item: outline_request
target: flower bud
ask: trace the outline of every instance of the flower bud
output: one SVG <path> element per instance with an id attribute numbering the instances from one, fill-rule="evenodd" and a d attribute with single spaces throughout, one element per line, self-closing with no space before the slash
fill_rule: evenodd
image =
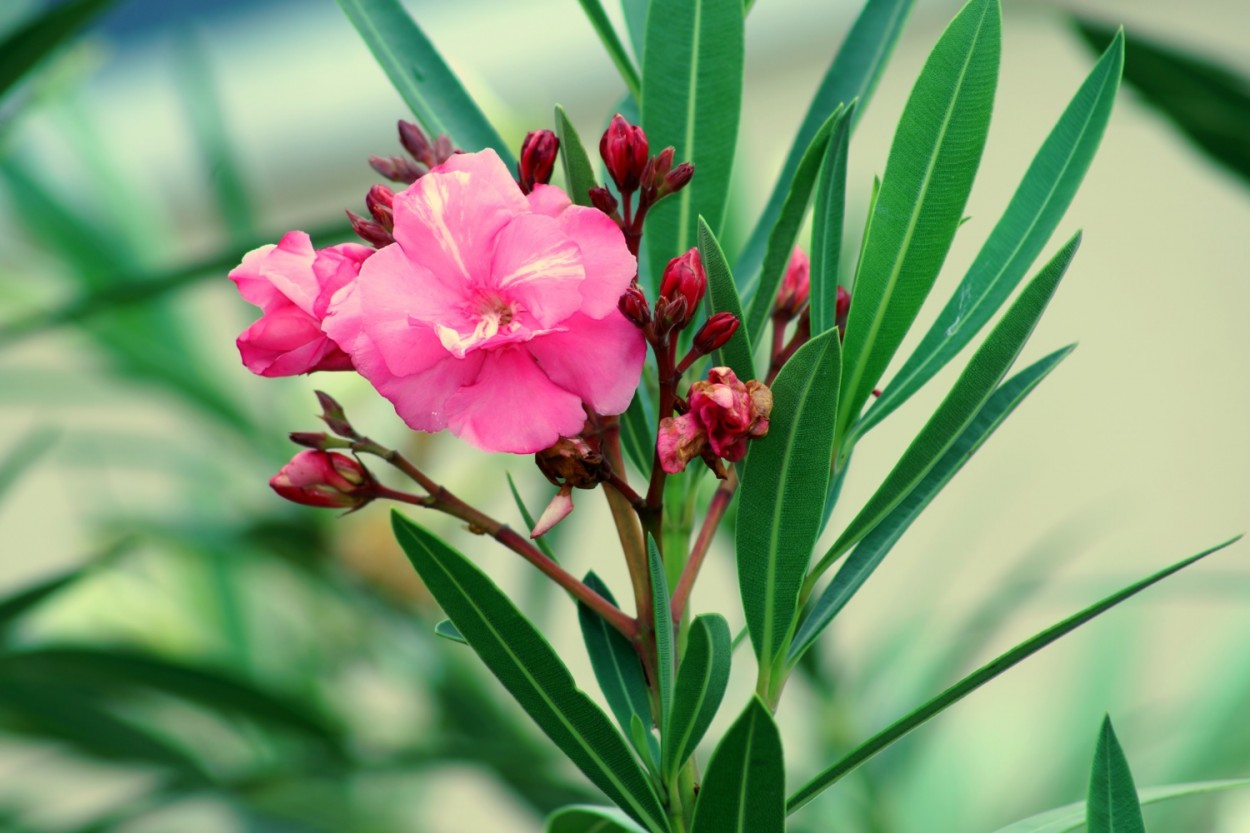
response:
<path id="1" fill-rule="evenodd" d="M 671 170 L 665 177 L 664 183 L 659 189 L 659 196 L 662 197 L 679 191 L 689 183 L 694 174 L 694 165 L 689 162 L 683 162 Z"/>
<path id="2" fill-rule="evenodd" d="M 808 301 L 810 293 L 810 261 L 808 255 L 797 246 L 793 249 L 774 304 L 774 315 L 783 321 L 789 321 L 796 317 Z"/>
<path id="3" fill-rule="evenodd" d="M 397 123 L 400 143 L 409 154 L 418 161 L 425 163 L 428 167 L 432 167 L 437 163 L 434 158 L 434 150 L 425 134 L 416 124 L 401 120 Z"/>
<path id="4" fill-rule="evenodd" d="M 529 194 L 536 184 L 546 184 L 550 181 L 559 147 L 559 140 L 551 130 L 539 130 L 528 133 L 522 144 L 518 166 L 519 182 L 522 192 Z"/>
<path id="5" fill-rule="evenodd" d="M 346 449 L 352 446 L 352 442 L 332 436 L 324 432 L 290 432 L 289 439 L 295 444 L 309 448 L 324 451 L 331 449 Z"/>
<path id="6" fill-rule="evenodd" d="M 610 217 L 615 217 L 618 206 L 618 201 L 606 188 L 600 187 L 589 188 L 588 195 L 593 206 Z"/>
<path id="7" fill-rule="evenodd" d="M 695 336 L 693 344 L 694 348 L 699 354 L 707 355 L 725 345 L 738 329 L 741 321 L 733 313 L 722 312 L 714 315 L 706 321 Z"/>
<path id="8" fill-rule="evenodd" d="M 444 134 L 437 137 L 434 143 L 433 152 L 433 159 L 434 165 L 440 165 L 445 162 L 453 156 L 460 152 L 453 145 L 449 136 Z"/>
<path id="9" fill-rule="evenodd" d="M 551 446 L 535 454 L 535 462 L 544 475 L 553 485 L 590 489 L 608 477 L 608 471 L 601 453 L 592 449 L 586 441 L 579 437 L 569 437 L 561 439 Z"/>
<path id="10" fill-rule="evenodd" d="M 662 316 L 668 326 L 677 329 L 682 329 L 687 326 L 694 315 L 705 293 L 707 282 L 697 247 L 693 247 L 684 254 L 672 259 L 664 270 L 656 308 L 658 317 Z"/>
<path id="11" fill-rule="evenodd" d="M 536 539 L 547 532 L 571 513 L 574 507 L 572 499 L 571 486 L 566 485 L 560 488 L 556 495 L 537 520 L 530 535 L 530 539 Z"/>
<path id="12" fill-rule="evenodd" d="M 429 170 L 425 166 L 401 156 L 383 157 L 374 155 L 369 158 L 369 164 L 375 171 L 388 180 L 408 184 L 413 183 Z"/>
<path id="13" fill-rule="evenodd" d="M 673 167 L 675 148 L 671 146 L 665 148 L 658 154 L 650 158 L 644 168 L 641 179 L 643 188 L 658 191 L 663 185 L 665 178 Z"/>
<path id="14" fill-rule="evenodd" d="M 367 243 L 379 249 L 389 245 L 395 241 L 391 232 L 381 224 L 367 219 L 347 209 L 346 213 L 356 234 Z"/>
<path id="15" fill-rule="evenodd" d="M 626 318 L 641 329 L 645 329 L 651 323 L 651 312 L 644 294 L 636 283 L 632 283 L 618 301 L 618 308 Z"/>
<path id="16" fill-rule="evenodd" d="M 612 119 L 600 142 L 600 153 L 610 175 L 622 193 L 630 193 L 636 190 L 640 184 L 642 173 L 648 162 L 648 142 L 644 131 L 639 127 L 628 122 L 618 113 Z"/>
<path id="17" fill-rule="evenodd" d="M 372 477 L 356 459 L 341 454 L 317 450 L 306 450 L 298 453 L 268 482 L 272 489 L 285 499 L 304 505 L 327 508 L 359 508 L 374 498 L 374 484 Z"/>
<path id="18" fill-rule="evenodd" d="M 360 435 L 355 430 L 347 419 L 344 409 L 336 400 L 326 393 L 318 390 L 315 394 L 322 409 L 322 413 L 320 417 L 336 435 L 350 439 L 360 439 Z"/>
<path id="19" fill-rule="evenodd" d="M 851 304 L 851 295 L 844 287 L 838 286 L 837 290 L 835 310 L 835 322 L 841 337 L 845 336 L 850 304 Z"/>
<path id="20" fill-rule="evenodd" d="M 365 198 L 366 206 L 377 222 L 388 231 L 392 231 L 394 226 L 393 205 L 395 194 L 391 189 L 383 185 L 378 184 L 371 187 Z"/>

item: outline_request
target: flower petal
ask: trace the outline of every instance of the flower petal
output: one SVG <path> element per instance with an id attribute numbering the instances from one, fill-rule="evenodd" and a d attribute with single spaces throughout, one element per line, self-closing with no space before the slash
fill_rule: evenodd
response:
<path id="1" fill-rule="evenodd" d="M 572 204 L 569 196 L 560 188 L 544 184 L 537 184 L 526 198 L 529 203 L 530 210 L 534 213 L 551 217 L 557 217 Z"/>
<path id="2" fill-rule="evenodd" d="M 526 346 L 544 372 L 555 384 L 575 394 L 601 415 L 621 414 L 628 406 L 638 385 L 646 353 L 645 340 L 640 330 L 616 310 L 599 321 L 579 313 L 571 317 L 563 324 L 567 329 L 533 338 Z"/>
<path id="3" fill-rule="evenodd" d="M 490 286 L 499 290 L 506 299 L 518 301 L 537 321 L 541 328 L 552 327 L 577 311 L 582 302 L 577 288 L 584 280 L 581 253 L 578 246 L 561 231 L 556 220 L 538 215 L 528 214 L 517 217 L 502 230 L 496 239 Z"/>
<path id="4" fill-rule="evenodd" d="M 489 148 L 475 153 L 462 153 L 451 156 L 443 164 L 432 169 L 431 174 L 461 172 L 473 175 L 476 187 L 489 186 L 513 213 L 526 213 L 529 209 L 526 198 L 508 168 L 494 150 Z"/>
<path id="5" fill-rule="evenodd" d="M 312 314 L 319 319 L 324 317 L 331 298 L 337 291 L 357 277 L 364 261 L 374 254 L 375 250 L 367 246 L 348 243 L 328 247 L 318 251 L 312 267 L 318 286 L 318 294 L 315 299 Z"/>
<path id="6" fill-rule="evenodd" d="M 320 366 L 327 356 L 340 353 L 336 346 L 321 330 L 316 320 L 288 301 L 283 307 L 272 308 L 243 332 L 236 341 L 243 363 L 251 372 L 268 377 L 296 375 L 322 369 L 351 369 L 351 362 L 336 362 L 334 366 Z"/>
<path id="7" fill-rule="evenodd" d="M 234 281 L 244 299 L 260 307 L 266 312 L 285 301 L 293 303 L 311 316 L 319 289 L 312 267 L 316 256 L 309 235 L 300 231 L 291 231 L 282 237 L 278 244 L 262 246 L 246 254 L 240 265 L 229 273 L 230 279 Z"/>
<path id="8" fill-rule="evenodd" d="M 617 303 L 637 273 L 637 260 L 629 251 L 622 232 L 615 222 L 598 210 L 581 206 L 572 205 L 559 215 L 557 220 L 566 234 L 575 241 L 581 250 L 586 279 L 579 288 L 583 301 L 580 311 L 593 318 L 602 318 L 617 309 Z"/>

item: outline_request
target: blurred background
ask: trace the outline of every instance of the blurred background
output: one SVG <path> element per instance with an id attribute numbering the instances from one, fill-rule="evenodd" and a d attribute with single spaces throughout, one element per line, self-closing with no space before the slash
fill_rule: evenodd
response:
<path id="1" fill-rule="evenodd" d="M 596 796 L 478 666 L 470 650 L 434 636 L 435 610 L 392 540 L 383 506 L 343 518 L 283 503 L 265 483 L 292 452 L 286 432 L 317 429 L 314 387 L 338 396 L 361 431 L 410 451 L 433 476 L 496 516 L 521 525 L 503 476 L 507 470 L 535 508 L 551 495 L 528 458 L 489 459 L 449 436 L 413 437 L 363 381 L 340 374 L 263 381 L 242 369 L 232 341 L 256 315 L 224 277 L 245 251 L 298 227 L 320 246 L 348 238 L 344 207 L 360 212 L 374 175 L 366 157 L 398 153 L 395 120 L 411 116 L 333 0 L 119 0 L 0 99 L 0 798 L 0 831 L 360 831 L 535 831 L 550 808 Z M 922 334 L 992 228 L 1033 154 L 1095 59 L 1073 16 L 1128 27 L 1130 77 L 1085 185 L 1048 250 L 1084 228 L 1081 252 L 1019 366 L 1073 340 L 1081 346 L 936 501 L 846 613 L 781 709 L 793 783 L 1023 637 L 1145 574 L 1250 527 L 1250 161 L 1250 7 L 1240 0 L 1055 2 L 1014 0 L 1005 6 L 1003 63 L 990 138 L 963 227 L 915 336 Z M 1082 796 L 1098 724 L 1110 712 L 1140 785 L 1250 775 L 1250 547 L 1243 542 L 1063 640 L 906 739 L 793 819 L 798 831 L 984 831 Z M 412 0 L 405 4 L 514 147 L 561 103 L 591 146 L 624 90 L 574 0 Z M 750 229 L 818 82 L 860 3 L 760 0 L 748 19 L 747 84 L 729 229 Z M 957 2 L 920 0 L 851 146 L 847 241 L 858 241 L 868 196 L 911 84 Z M 489 569 L 538 621 L 595 696 L 573 609 L 500 548 L 436 517 L 418 517 Z M 845 521 L 866 499 L 953 381 L 959 362 L 861 444 L 838 511 Z M 597 496 L 585 495 L 555 541 L 574 573 L 594 568 L 625 593 Z M 1250 792 L 1147 810 L 1152 830 L 1250 830 Z M 729 542 L 720 540 L 693 603 L 741 623 Z M 1183 66 L 1134 57 L 1137 38 L 1228 69 L 1185 88 Z M 0 31 L 11 33 L 54 4 L 9 0 L 0 6 Z M 1201 148 L 1185 131 L 1223 138 Z"/>

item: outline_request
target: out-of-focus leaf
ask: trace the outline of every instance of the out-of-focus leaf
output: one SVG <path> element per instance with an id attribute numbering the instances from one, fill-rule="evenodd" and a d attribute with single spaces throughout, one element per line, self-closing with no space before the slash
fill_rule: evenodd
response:
<path id="1" fill-rule="evenodd" d="M 19 439 L 0 460 L 0 500 L 2 500 L 15 483 L 53 447 L 59 434 L 59 430 L 46 426 L 35 428 Z"/>
<path id="2" fill-rule="evenodd" d="M 545 833 L 647 833 L 620 810 L 613 808 L 582 805 L 562 808 L 550 816 L 546 821 Z"/>
<path id="3" fill-rule="evenodd" d="M 783 751 L 780 735 L 767 707 L 758 697 L 754 697 L 738 720 L 732 725 L 713 753 L 695 805 L 692 833 L 726 833 L 733 830 L 742 833 L 785 833 L 785 784 Z"/>
<path id="4" fill-rule="evenodd" d="M 704 266 L 708 282 L 707 298 L 713 313 L 727 312 L 736 316 L 740 323 L 738 330 L 718 351 L 717 365 L 730 367 L 739 378 L 744 381 L 755 378 L 752 344 L 749 335 L 749 325 L 744 317 L 741 302 L 725 256 L 716 237 L 704 219 L 700 216 L 698 236 L 701 260 Z"/>
<path id="5" fill-rule="evenodd" d="M 544 638 L 485 574 L 455 550 L 396 512 L 392 516 L 396 537 L 432 594 L 481 659 L 535 722 L 593 783 L 637 821 L 656 833 L 668 833 L 669 825 L 651 782 L 633 757 L 624 739 L 614 730 L 608 717 L 577 687 L 571 673 Z"/>
<path id="6" fill-rule="evenodd" d="M 954 386 L 859 513 L 854 517 L 813 571 L 819 575 L 853 545 L 870 532 L 915 489 L 972 422 L 1016 359 L 1044 311 L 1079 246 L 1079 232 L 1054 257 L 1025 288 L 974 355 Z"/>
<path id="7" fill-rule="evenodd" d="M 774 403 L 768 436 L 752 441 L 742 482 L 736 527 L 739 585 L 750 635 L 760 667 L 762 684 L 766 680 L 776 657 L 786 648 L 786 642 L 797 613 L 798 594 L 822 520 L 826 487 L 829 479 L 833 437 L 833 421 L 839 389 L 840 355 L 837 330 L 816 337 L 800 348 L 779 373 L 772 388 Z"/>
<path id="8" fill-rule="evenodd" d="M 683 190 L 667 198 L 649 212 L 646 224 L 646 241 L 653 283 L 657 283 L 667 261 L 694 246 L 697 239 L 696 219 L 702 214 L 714 232 L 719 232 L 724 217 L 741 107 L 744 49 L 742 0 L 652 0 L 648 13 L 643 69 L 642 123 L 652 148 L 675 147 L 675 162 L 692 161 L 697 174 Z"/>
<path id="9" fill-rule="evenodd" d="M 629 641 L 609 625 L 603 618 L 580 602 L 578 608 L 579 622 L 593 671 L 606 700 L 623 732 L 630 733 L 634 716 L 651 725 L 651 710 L 645 677 L 639 656 Z M 592 571 L 585 578 L 586 585 L 613 604 L 617 602 L 606 584 Z M 654 736 L 648 734 L 650 746 L 655 744 Z"/>
<path id="10" fill-rule="evenodd" d="M 999 69 L 1001 18 L 998 0 L 971 0 L 952 21 L 930 55 L 912 91 L 896 131 L 861 255 L 843 348 L 845 364 L 837 436 L 844 436 L 893 356 L 929 292 L 954 239 L 985 144 Z"/>
<path id="11" fill-rule="evenodd" d="M 836 305 L 842 247 L 843 224 L 845 208 L 846 173 L 851 123 L 854 117 L 855 106 L 852 102 L 839 117 L 830 137 L 816 190 L 811 247 L 810 301 L 811 331 L 817 335 L 833 328 L 836 323 Z"/>
<path id="12" fill-rule="evenodd" d="M 1071 346 L 1050 354 L 1017 374 L 998 388 L 941 458 L 920 482 L 860 543 L 807 613 L 790 648 L 787 660 L 792 667 L 871 575 L 914 520 L 1024 399 L 1075 348 Z"/>
<path id="13" fill-rule="evenodd" d="M 338 0 L 339 5 L 360 34 L 391 82 L 422 125 L 433 134 L 448 134 L 458 148 L 468 151 L 494 149 L 510 170 L 516 167 L 515 159 L 499 135 L 417 24 L 398 0 Z"/>
<path id="14" fill-rule="evenodd" d="M 1108 715 L 1102 725 L 1092 767 L 1087 803 L 1087 833 L 1145 833 L 1145 827 L 1132 776 L 1126 757 L 1115 735 Z"/>
<path id="15" fill-rule="evenodd" d="M 434 633 L 438 636 L 445 639 L 462 644 L 468 644 L 464 638 L 455 627 L 449 619 L 443 619 L 436 623 L 434 627 Z"/>
<path id="16" fill-rule="evenodd" d="M 857 747 L 840 760 L 820 773 L 789 797 L 786 812 L 793 813 L 811 801 L 815 796 L 888 747 L 974 691 L 1060 638 L 1145 589 L 1239 540 L 1241 536 L 1237 536 L 1168 567 L 1126 587 L 1073 615 L 1038 633 L 982 666 L 921 706 L 896 721 Z"/>
<path id="17" fill-rule="evenodd" d="M 589 21 L 608 53 L 632 96 L 637 99 L 641 97 L 641 81 L 638 72 L 599 0 L 578 0 Z"/>
<path id="18" fill-rule="evenodd" d="M 994 833 L 1070 833 L 1086 826 L 1087 802 L 1082 801 L 1056 808 L 1014 823 L 998 830 Z M 1140 790 L 1136 796 L 1142 806 L 1190 796 L 1250 787 L 1250 779 L 1237 779 L 1179 784 L 1156 787 Z"/>
<path id="19" fill-rule="evenodd" d="M 677 674 L 672 712 L 665 734 L 664 757 L 664 781 L 671 784 L 679 769 L 694 752 L 720 706 L 728 682 L 732 656 L 729 627 L 724 618 L 716 614 L 705 614 L 694 619 L 690 627 L 686 651 Z"/>
<path id="20" fill-rule="evenodd" d="M 853 430 L 858 437 L 894 411 L 962 350 L 1010 296 L 1057 226 L 1076 193 L 1094 157 L 1110 116 L 1124 61 L 1122 34 L 1110 45 L 1074 97 L 1039 150 L 1003 214 L 956 291 L 904 365 Z"/>
<path id="21" fill-rule="evenodd" d="M 109 562 L 130 549 L 134 544 L 133 538 L 125 538 L 107 548 L 89 563 L 61 572 L 18 590 L 0 598 L 0 642 L 2 642 L 7 630 L 23 616 L 60 592 L 76 583 L 102 564 Z"/>
<path id="22" fill-rule="evenodd" d="M 583 206 L 591 206 L 589 190 L 598 184 L 589 156 L 579 136 L 562 106 L 556 104 L 555 111 L 556 134 L 560 142 L 560 155 L 565 176 L 568 195 L 575 204 Z"/>
<path id="23" fill-rule="evenodd" d="M 0 42 L 0 97 L 4 96 L 23 75 L 64 42 L 71 38 L 86 24 L 113 4 L 116 0 L 68 0 L 44 11 L 13 31 Z"/>
<path id="24" fill-rule="evenodd" d="M 740 279 L 751 280 L 763 264 L 767 241 L 780 216 L 803 155 L 815 139 L 821 126 L 839 105 L 858 101 L 856 119 L 864 113 L 915 0 L 868 0 L 825 74 L 810 105 L 785 161 L 773 191 L 736 265 Z"/>
<path id="25" fill-rule="evenodd" d="M 1149 38 L 1133 35 L 1127 40 L 1124 79 L 1209 158 L 1250 184 L 1250 149 L 1245 137 L 1250 134 L 1250 79 L 1210 59 Z M 1079 34 L 1094 49 L 1103 50 L 1122 34 L 1115 29 L 1083 18 L 1074 20 Z"/>

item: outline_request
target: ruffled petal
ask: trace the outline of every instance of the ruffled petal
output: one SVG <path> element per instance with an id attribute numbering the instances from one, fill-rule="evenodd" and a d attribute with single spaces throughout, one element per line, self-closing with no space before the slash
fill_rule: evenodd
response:
<path id="1" fill-rule="evenodd" d="M 331 298 L 338 290 L 357 277 L 364 261 L 374 254 L 376 250 L 363 245 L 347 243 L 329 247 L 319 250 L 313 263 L 313 272 L 318 284 L 318 294 L 315 300 L 312 312 L 314 316 L 319 319 L 324 317 Z"/>
<path id="2" fill-rule="evenodd" d="M 338 351 L 336 345 L 324 335 L 315 319 L 294 305 L 289 303 L 282 307 L 272 309 L 243 332 L 236 341 L 243 363 L 251 372 L 268 377 L 297 375 L 321 369 L 332 369 L 319 366 L 327 356 Z"/>
<path id="3" fill-rule="evenodd" d="M 246 254 L 240 265 L 230 272 L 229 276 L 236 284 L 243 298 L 267 311 L 288 301 L 311 315 L 319 289 L 312 267 L 316 256 L 310 238 L 304 232 L 292 231 L 285 234 L 278 244 L 262 246 Z"/>
<path id="4" fill-rule="evenodd" d="M 478 186 L 489 186 L 514 214 L 529 211 L 525 196 L 509 170 L 495 151 L 489 148 L 475 153 L 455 154 L 441 165 L 434 168 L 431 173 L 442 173 L 461 172 L 473 175 Z"/>
<path id="5" fill-rule="evenodd" d="M 490 285 L 509 301 L 517 301 L 535 318 L 541 328 L 552 327 L 577 311 L 582 302 L 578 289 L 584 278 L 581 253 L 578 246 L 561 231 L 556 220 L 539 215 L 527 214 L 515 218 L 497 236 Z"/>
<path id="6" fill-rule="evenodd" d="M 621 414 L 628 406 L 638 385 L 646 353 L 645 340 L 640 330 L 616 310 L 599 321 L 581 314 L 573 315 L 565 323 L 566 330 L 539 336 L 525 345 L 544 372 L 554 383 L 576 395 L 601 415 Z"/>

